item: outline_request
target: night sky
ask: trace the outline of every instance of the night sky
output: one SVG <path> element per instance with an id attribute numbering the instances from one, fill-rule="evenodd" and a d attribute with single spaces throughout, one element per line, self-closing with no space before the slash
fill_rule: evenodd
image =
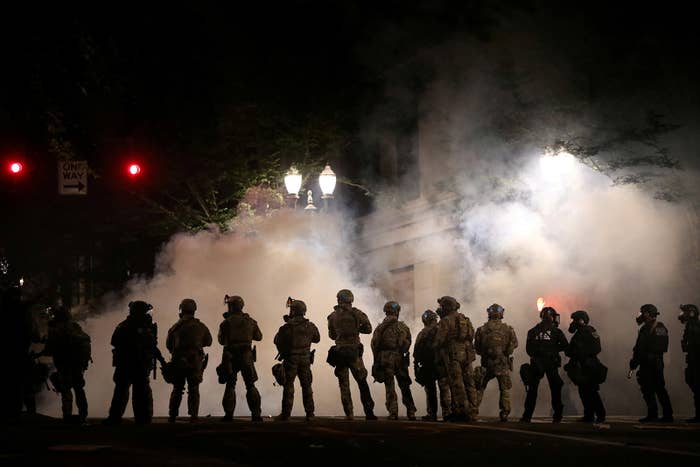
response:
<path id="1" fill-rule="evenodd" d="M 675 122 L 689 129 L 698 124 L 698 29 L 690 9 L 680 2 L 647 6 L 639 2 L 546 2 L 440 1 L 334 2 L 295 1 L 221 7 L 198 2 L 184 6 L 113 3 L 85 8 L 31 5 L 20 11 L 4 11 L 0 36 L 0 157 L 4 163 L 19 156 L 28 168 L 20 181 L 3 172 L 0 205 L 5 213 L 0 248 L 21 270 L 56 270 L 84 252 L 103 258 L 105 282 L 122 282 L 125 269 L 149 273 L 157 246 L 180 228 L 176 225 L 161 226 L 158 212 L 142 198 L 163 202 L 186 195 L 185 180 L 206 184 L 229 167 L 241 177 L 220 182 L 231 188 L 229 203 L 235 207 L 247 178 L 268 187 L 282 182 L 271 178 L 305 157 L 304 129 L 312 128 L 316 162 L 326 158 L 341 175 L 368 188 L 383 185 L 375 145 L 362 137 L 369 125 L 385 125 L 395 131 L 412 127 L 406 103 L 418 100 L 436 74 L 436 64 L 448 66 L 439 53 L 447 43 L 464 41 L 487 46 L 524 32 L 551 44 L 550 59 L 536 66 L 579 69 L 601 95 L 662 103 L 660 112 L 673 114 Z M 87 160 L 92 170 L 88 198 L 75 199 L 56 195 L 55 167 L 58 160 Z M 343 202 L 357 213 L 367 212 L 373 205 L 361 190 L 340 186 Z M 139 160 L 147 170 L 139 180 L 129 180 L 122 168 L 131 159 Z M 390 90 L 401 89 L 403 98 L 398 101 Z M 685 164 L 696 164 L 692 155 Z"/>

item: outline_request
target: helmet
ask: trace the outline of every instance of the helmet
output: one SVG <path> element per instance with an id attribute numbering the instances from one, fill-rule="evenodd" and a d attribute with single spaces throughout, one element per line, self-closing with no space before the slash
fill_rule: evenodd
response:
<path id="1" fill-rule="evenodd" d="M 302 316 L 306 313 L 307 309 L 305 302 L 299 300 L 293 299 L 289 305 L 290 311 L 290 315 L 295 316 Z"/>
<path id="2" fill-rule="evenodd" d="M 577 321 L 582 320 L 584 324 L 588 325 L 587 324 L 591 321 L 587 312 L 583 310 L 578 310 L 571 314 L 571 318 L 573 321 Z"/>
<path id="3" fill-rule="evenodd" d="M 487 311 L 489 318 L 502 319 L 505 310 L 504 309 L 501 305 L 494 303 L 488 307 L 486 311 Z"/>
<path id="4" fill-rule="evenodd" d="M 398 302 L 393 301 L 389 301 L 384 304 L 383 310 L 385 314 L 394 314 L 398 315 L 401 309 L 401 308 Z"/>
<path id="5" fill-rule="evenodd" d="M 699 311 L 697 306 L 693 304 L 687 304 L 679 306 L 682 311 L 678 318 L 681 322 L 685 324 L 688 320 L 693 319 L 698 319 L 699 315 Z"/>
<path id="6" fill-rule="evenodd" d="M 349 304 L 353 303 L 354 299 L 353 293 L 350 290 L 346 289 L 341 289 L 337 294 L 337 298 L 339 303 L 345 303 Z"/>
<path id="7" fill-rule="evenodd" d="M 145 301 L 138 300 L 136 301 L 129 302 L 129 312 L 132 314 L 144 314 L 153 309 L 153 306 Z"/>
<path id="8" fill-rule="evenodd" d="M 224 303 L 229 305 L 236 309 L 242 310 L 245 304 L 243 299 L 239 296 L 235 295 L 229 296 L 230 295 L 225 295 Z"/>
<path id="9" fill-rule="evenodd" d="M 446 312 L 454 311 L 460 308 L 460 304 L 454 297 L 448 296 L 444 296 L 436 300 Z"/>
<path id="10" fill-rule="evenodd" d="M 423 312 L 423 313 L 421 317 L 423 323 L 426 324 L 432 321 L 436 321 L 438 317 L 438 315 L 433 311 L 429 309 L 428 309 Z"/>
<path id="11" fill-rule="evenodd" d="M 657 307 L 652 304 L 645 304 L 640 307 L 640 313 L 644 314 L 645 313 L 646 313 L 652 316 L 658 316 L 659 314 Z"/>
<path id="12" fill-rule="evenodd" d="M 552 320 L 555 324 L 559 324 L 559 315 L 557 311 L 552 307 L 544 307 L 540 313 L 540 317 L 544 319 L 545 315 L 549 315 L 552 319 Z"/>
<path id="13" fill-rule="evenodd" d="M 197 308 L 196 302 L 192 299 L 191 298 L 187 298 L 182 300 L 179 306 L 179 308 L 182 312 L 194 314 Z"/>

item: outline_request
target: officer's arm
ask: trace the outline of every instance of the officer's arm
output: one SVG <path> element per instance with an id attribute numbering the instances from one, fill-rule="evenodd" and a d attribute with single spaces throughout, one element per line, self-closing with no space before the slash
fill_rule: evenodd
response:
<path id="1" fill-rule="evenodd" d="M 466 337 L 469 342 L 473 342 L 475 335 L 475 331 L 473 326 L 471 322 L 467 316 L 466 320 L 467 324 L 467 335 Z"/>
<path id="2" fill-rule="evenodd" d="M 512 355 L 514 351 L 518 346 L 519 345 L 516 333 L 512 327 L 509 327 L 510 335 L 509 343 L 507 347 L 507 355 Z"/>
<path id="3" fill-rule="evenodd" d="M 534 338 L 535 331 L 531 330 L 532 331 L 528 331 L 526 342 L 526 352 L 528 356 L 533 357 L 534 357 L 534 355 L 536 350 L 536 346 Z"/>
<path id="4" fill-rule="evenodd" d="M 564 334 L 560 329 L 556 329 L 560 332 L 557 333 L 559 334 L 558 339 L 558 349 L 561 353 L 561 351 L 566 351 L 566 350 L 568 346 L 568 342 L 565 335 Z"/>
<path id="5" fill-rule="evenodd" d="M 689 351 L 688 338 L 689 333 L 688 329 L 689 327 L 687 324 L 684 330 L 681 342 L 682 351 L 684 352 L 688 352 Z M 49 336 L 50 338 L 50 333 Z"/>
<path id="6" fill-rule="evenodd" d="M 591 334 L 592 343 L 591 344 L 591 348 L 593 355 L 594 356 L 598 355 L 601 351 L 602 349 L 601 345 L 601 341 L 597 331 L 593 331 Z"/>
<path id="7" fill-rule="evenodd" d="M 227 327 L 228 323 L 225 319 L 220 325 L 218 334 L 217 339 L 220 345 L 226 346 L 227 344 L 227 338 L 226 340 L 227 332 Z"/>
<path id="8" fill-rule="evenodd" d="M 202 345 L 203 347 L 207 347 L 212 345 L 213 341 L 212 335 L 211 335 L 210 331 L 206 325 L 202 324 L 203 327 L 205 332 Z"/>
<path id="9" fill-rule="evenodd" d="M 480 328 L 476 330 L 476 331 L 474 339 L 474 348 L 477 354 L 480 355 L 482 354 L 482 332 L 481 328 Z"/>
<path id="10" fill-rule="evenodd" d="M 381 324 L 375 328 L 370 344 L 372 352 L 376 355 L 379 349 L 380 339 L 380 337 L 382 333 L 382 326 Z"/>
<path id="11" fill-rule="evenodd" d="M 372 326 L 366 314 L 359 310 L 353 308 L 353 312 L 355 312 L 358 320 L 359 333 L 364 334 L 368 334 L 372 333 Z"/>
<path id="12" fill-rule="evenodd" d="M 257 322 L 253 319 L 251 317 L 253 328 L 253 333 L 252 340 L 257 341 L 261 341 L 263 337 L 260 329 Z"/>
<path id="13" fill-rule="evenodd" d="M 320 334 L 319 330 L 314 323 L 310 323 L 311 329 L 312 330 L 311 335 L 311 342 L 314 343 L 319 343 L 320 341 Z"/>
<path id="14" fill-rule="evenodd" d="M 166 339 L 166 349 L 172 354 L 174 350 L 174 336 L 171 328 L 168 332 Z"/>
<path id="15" fill-rule="evenodd" d="M 332 315 L 329 315 L 327 320 L 329 337 L 332 341 L 337 339 L 337 334 L 333 325 L 333 322 Z"/>
<path id="16" fill-rule="evenodd" d="M 443 346 L 446 340 L 447 332 L 446 325 L 444 321 L 440 321 L 437 328 L 433 342 L 433 350 L 440 350 Z"/>
<path id="17" fill-rule="evenodd" d="M 651 350 L 655 353 L 664 353 L 668 351 L 669 338 L 667 329 L 663 325 L 659 324 L 655 329 L 652 338 L 652 343 L 653 349 Z"/>

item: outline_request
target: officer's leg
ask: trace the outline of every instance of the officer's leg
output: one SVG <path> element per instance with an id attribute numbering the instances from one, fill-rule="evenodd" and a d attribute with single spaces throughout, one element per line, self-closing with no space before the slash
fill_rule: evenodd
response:
<path id="1" fill-rule="evenodd" d="M 261 398 L 259 393 L 254 384 L 257 379 L 257 374 L 254 367 L 254 364 L 251 359 L 242 369 L 242 375 L 246 388 L 246 400 L 250 410 L 253 421 L 261 421 Z"/>
<path id="2" fill-rule="evenodd" d="M 688 370 L 687 368 L 688 375 L 687 380 L 692 392 L 694 397 L 695 415 L 695 421 L 700 421 L 700 364 L 694 362 L 688 365 Z"/>
<path id="3" fill-rule="evenodd" d="M 481 403 L 483 399 L 483 395 L 485 391 L 490 380 L 496 376 L 490 371 L 485 371 L 481 385 L 481 386 L 477 388 L 477 407 L 480 407 Z"/>
<path id="4" fill-rule="evenodd" d="M 673 411 L 669 395 L 666 389 L 665 384 L 664 372 L 663 367 L 655 370 L 654 386 L 654 390 L 659 400 L 662 409 L 663 417 L 668 419 L 673 417 Z"/>
<path id="5" fill-rule="evenodd" d="M 462 368 L 462 372 L 468 409 L 469 413 L 472 418 L 476 417 L 478 410 L 478 397 L 474 379 L 472 362 L 466 362 Z"/>
<path id="6" fill-rule="evenodd" d="M 281 412 L 281 418 L 288 418 L 291 414 L 293 408 L 294 398 L 294 385 L 298 372 L 298 368 L 297 363 L 290 358 L 284 361 L 285 379 L 285 384 L 283 388 L 283 394 Z"/>
<path id="7" fill-rule="evenodd" d="M 73 370 L 72 382 L 75 394 L 75 401 L 79 417 L 82 422 L 86 420 L 88 412 L 88 405 L 85 390 L 84 391 L 85 383 L 83 371 L 79 369 Z"/>
<path id="8" fill-rule="evenodd" d="M 188 399 L 188 413 L 190 416 L 192 421 L 196 420 L 198 416 L 200 401 L 200 397 L 199 386 L 201 381 L 201 377 L 196 374 L 188 375 L 187 381 Z"/>
<path id="9" fill-rule="evenodd" d="M 62 414 L 64 419 L 67 420 L 72 416 L 73 408 L 73 396 L 71 387 L 64 385 L 61 389 Z"/>
<path id="10" fill-rule="evenodd" d="M 593 409 L 593 413 L 595 414 L 597 423 L 601 423 L 604 422 L 606 417 L 606 411 L 602 400 L 599 391 L 601 386 L 597 385 L 593 385 L 591 389 L 590 401 Z"/>
<path id="11" fill-rule="evenodd" d="M 539 384 L 544 375 L 538 373 L 533 376 L 533 380 L 531 384 L 526 388 L 527 392 L 524 404 L 524 410 L 522 418 L 523 421 L 530 421 L 535 410 L 536 406 Z"/>
<path id="12" fill-rule="evenodd" d="M 510 394 L 510 390 L 512 387 L 512 382 L 509 374 L 503 374 L 496 377 L 499 385 L 499 391 L 500 395 L 499 399 L 500 419 L 505 422 L 511 411 Z"/>
<path id="13" fill-rule="evenodd" d="M 302 391 L 302 395 L 305 412 L 307 417 L 313 417 L 314 415 L 315 409 L 312 386 L 312 372 L 310 363 L 302 362 L 298 368 L 298 375 Z"/>
<path id="14" fill-rule="evenodd" d="M 374 409 L 374 402 L 371 395 L 367 381 L 367 377 L 368 373 L 360 356 L 353 363 L 350 367 L 351 372 L 358 385 L 361 399 L 365 414 L 367 417 L 374 418 L 373 407 Z"/>
<path id="15" fill-rule="evenodd" d="M 452 401 L 454 405 L 454 412 L 457 417 L 465 417 L 467 414 L 467 399 L 462 372 L 462 364 L 457 360 L 452 360 L 448 366 L 450 387 L 452 397 Z"/>
<path id="16" fill-rule="evenodd" d="M 560 421 L 562 417 L 563 412 L 562 393 L 563 381 L 560 376 L 557 367 L 548 370 L 546 373 L 547 378 L 550 389 L 553 413 L 553 421 Z"/>
<path id="17" fill-rule="evenodd" d="M 398 419 L 398 407 L 397 396 L 395 388 L 395 379 L 394 368 L 390 366 L 383 367 L 385 378 L 384 385 L 386 398 L 385 402 L 386 408 L 389 413 L 389 419 Z"/>
<path id="18" fill-rule="evenodd" d="M 438 380 L 438 385 L 440 393 L 440 403 L 444 420 L 449 420 L 452 415 L 452 399 L 450 386 L 449 382 L 449 378 L 446 376 L 441 376 Z"/>
<path id="19" fill-rule="evenodd" d="M 436 419 L 437 415 L 438 402 L 437 395 L 437 380 L 432 379 L 427 381 L 424 388 L 426 395 L 426 405 L 427 413 L 428 417 L 432 419 Z"/>
<path id="20" fill-rule="evenodd" d="M 658 408 L 654 389 L 654 385 L 652 380 L 653 376 L 648 368 L 641 366 L 637 372 L 637 378 L 643 398 L 647 406 L 647 417 L 653 419 L 658 418 Z"/>
<path id="21" fill-rule="evenodd" d="M 341 397 L 341 401 L 346 417 L 353 417 L 353 404 L 349 384 L 349 367 L 337 365 L 335 368 L 334 373 L 338 379 Z"/>
<path id="22" fill-rule="evenodd" d="M 113 379 L 115 387 L 109 411 L 109 415 L 108 418 L 113 421 L 117 421 L 121 420 L 126 409 L 129 399 L 129 390 L 131 383 L 131 381 L 127 371 L 122 367 L 116 367 Z"/>
<path id="23" fill-rule="evenodd" d="M 232 375 L 226 383 L 223 397 L 222 402 L 222 406 L 224 410 L 226 419 L 230 419 L 233 415 L 235 409 L 236 401 L 236 397 L 235 390 L 237 379 L 237 375 L 238 371 L 234 371 Z"/>
<path id="24" fill-rule="evenodd" d="M 169 417 L 171 421 L 175 421 L 176 417 L 178 416 L 186 381 L 185 375 L 179 370 L 173 376 L 173 390 L 172 388 L 169 404 Z"/>
<path id="25" fill-rule="evenodd" d="M 149 373 L 142 373 L 144 374 L 135 375 L 133 382 L 133 402 L 132 400 L 135 422 L 141 424 L 146 424 L 151 423 L 153 411 L 153 406 L 152 391 L 150 386 Z"/>
<path id="26" fill-rule="evenodd" d="M 407 410 L 407 415 L 409 419 L 415 419 L 416 407 L 412 395 L 411 388 L 410 390 L 411 380 L 408 372 L 408 368 L 401 365 L 396 374 L 397 383 L 400 389 L 402 396 L 402 402 Z"/>

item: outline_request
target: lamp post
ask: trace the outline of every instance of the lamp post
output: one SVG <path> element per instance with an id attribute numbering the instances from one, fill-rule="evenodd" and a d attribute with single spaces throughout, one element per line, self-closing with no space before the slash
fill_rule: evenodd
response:
<path id="1" fill-rule="evenodd" d="M 328 211 L 329 200 L 333 198 L 333 194 L 336 184 L 337 178 L 335 174 L 328 163 L 324 169 L 319 176 L 319 184 L 321 188 L 322 194 L 322 198 L 324 202 L 324 210 Z"/>
<path id="2" fill-rule="evenodd" d="M 302 180 L 302 176 L 296 168 L 295 166 L 291 166 L 284 177 L 284 181 L 287 192 L 287 198 L 290 202 L 293 208 L 296 208 L 297 202 L 299 198 L 298 194 L 301 188 Z"/>

